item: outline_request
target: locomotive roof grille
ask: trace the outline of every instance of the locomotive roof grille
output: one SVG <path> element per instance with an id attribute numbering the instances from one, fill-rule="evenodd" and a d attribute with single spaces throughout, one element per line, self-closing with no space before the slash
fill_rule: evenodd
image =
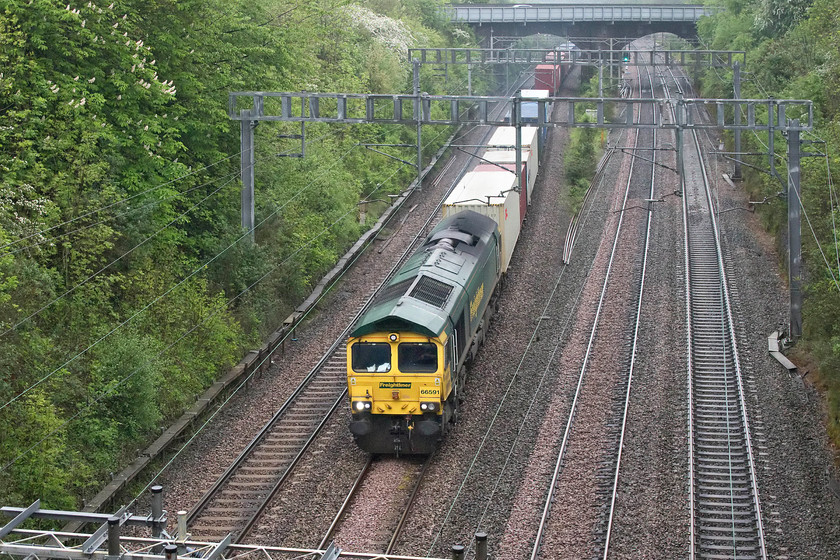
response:
<path id="1" fill-rule="evenodd" d="M 407 290 L 410 284 L 413 282 L 414 278 L 410 278 L 384 288 L 376 297 L 372 303 L 374 305 L 395 299 L 403 295 Z"/>
<path id="2" fill-rule="evenodd" d="M 453 286 L 444 283 L 428 276 L 421 276 L 411 293 L 410 296 L 424 302 L 442 309 L 453 289 Z"/>

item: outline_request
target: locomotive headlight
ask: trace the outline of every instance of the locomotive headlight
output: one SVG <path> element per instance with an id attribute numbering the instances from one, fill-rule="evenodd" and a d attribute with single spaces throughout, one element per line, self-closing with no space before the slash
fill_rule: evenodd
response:
<path id="1" fill-rule="evenodd" d="M 428 405 L 426 404 L 428 403 L 421 403 L 420 406 L 421 410 L 427 410 Z"/>
<path id="2" fill-rule="evenodd" d="M 426 411 L 435 411 L 437 408 L 437 403 L 433 402 L 421 402 L 420 405 L 421 410 Z"/>
<path id="3" fill-rule="evenodd" d="M 399 335 L 396 333 L 390 333 L 389 336 L 389 340 L 392 342 L 397 342 L 399 339 Z"/>
<path id="4" fill-rule="evenodd" d="M 362 411 L 366 409 L 370 409 L 371 405 L 369 402 L 361 401 L 355 401 L 354 405 L 357 411 Z"/>

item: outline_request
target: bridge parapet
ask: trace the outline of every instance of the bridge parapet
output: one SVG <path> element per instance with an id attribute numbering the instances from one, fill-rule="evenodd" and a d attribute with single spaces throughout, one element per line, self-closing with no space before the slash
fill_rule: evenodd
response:
<path id="1" fill-rule="evenodd" d="M 689 22 L 696 23 L 701 17 L 712 15 L 717 10 L 701 5 L 679 5 L 671 4 L 653 5 L 624 5 L 616 3 L 612 5 L 576 4 L 554 4 L 474 5 L 454 5 L 443 8 L 445 12 L 453 22 L 474 24 L 547 23 L 578 23 L 587 22 L 620 23 L 635 22 L 643 23 L 664 22 L 684 23 Z"/>

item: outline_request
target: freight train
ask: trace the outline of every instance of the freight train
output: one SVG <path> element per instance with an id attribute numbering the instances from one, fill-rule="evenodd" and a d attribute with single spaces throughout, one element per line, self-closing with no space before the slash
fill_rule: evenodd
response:
<path id="1" fill-rule="evenodd" d="M 579 50 L 572 42 L 567 42 L 560 45 L 555 51 L 547 53 L 543 64 L 539 64 L 535 67 L 534 76 L 534 84 L 533 89 L 547 91 L 549 96 L 553 96 L 557 94 L 563 81 L 571 70 L 571 65 L 575 56 L 575 51 Z"/>
<path id="2" fill-rule="evenodd" d="M 456 420 L 465 380 L 465 366 L 481 345 L 496 304 L 498 289 L 508 268 L 526 214 L 538 169 L 539 135 L 536 127 L 522 127 L 521 168 L 516 170 L 515 127 L 499 127 L 486 145 L 493 147 L 481 156 L 482 162 L 464 175 L 444 202 L 442 219 L 393 277 L 386 283 L 354 326 L 347 344 L 347 381 L 352 418 L 349 428 L 358 446 L 371 454 L 430 454 Z"/>
<path id="3" fill-rule="evenodd" d="M 496 306 L 496 298 L 512 257 L 532 196 L 546 130 L 524 125 L 521 130 L 520 169 L 516 169 L 516 128 L 499 126 L 490 138 L 478 164 L 459 181 L 444 202 L 441 221 L 394 276 L 386 283 L 354 326 L 347 344 L 347 382 L 352 417 L 349 428 L 357 444 L 366 452 L 378 454 L 431 454 L 456 420 L 465 380 L 466 364 L 484 341 L 486 330 Z M 536 66 L 534 89 L 520 91 L 521 97 L 531 100 L 521 103 L 522 122 L 531 123 L 548 120 L 549 104 L 534 101 L 555 95 L 569 66 L 568 59 L 560 63 L 553 59 L 548 64 Z M 540 120 L 538 110 L 547 111 Z"/>

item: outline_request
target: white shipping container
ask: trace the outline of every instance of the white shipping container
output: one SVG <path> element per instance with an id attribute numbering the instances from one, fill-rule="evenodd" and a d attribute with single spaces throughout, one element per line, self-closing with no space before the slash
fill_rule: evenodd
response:
<path id="1" fill-rule="evenodd" d="M 516 145 L 516 127 L 508 126 L 503 127 L 496 127 L 495 131 L 488 142 L 488 146 L 494 146 L 489 149 L 498 149 L 497 146 L 502 146 L 513 149 Z M 525 126 L 521 127 L 522 133 L 522 145 L 523 149 L 527 148 L 537 152 L 538 148 L 538 127 Z"/>
<path id="2" fill-rule="evenodd" d="M 537 89 L 522 89 L 520 91 L 521 97 L 526 98 L 548 98 L 549 96 L 547 90 Z"/>
<path id="3" fill-rule="evenodd" d="M 498 171 L 484 171 L 467 173 L 458 184 L 444 203 L 442 214 L 446 217 L 464 210 L 471 210 L 492 218 L 498 225 L 501 237 L 502 272 L 506 271 L 520 233 L 519 193 L 514 189 L 516 185 L 516 175 L 500 168 Z"/>
<path id="4" fill-rule="evenodd" d="M 527 201 L 530 205 L 531 196 L 537 176 L 537 155 L 530 150 L 523 149 L 522 156 L 522 161 L 525 165 L 527 174 L 526 181 Z M 516 164 L 516 154 L 515 150 L 491 150 L 484 153 L 482 156 L 487 161 L 498 164 Z"/>
<path id="5" fill-rule="evenodd" d="M 527 194 L 528 203 L 530 204 L 532 191 L 538 170 L 539 138 L 538 131 L 539 127 L 521 127 L 522 160 L 526 161 L 525 149 L 531 152 L 527 155 L 528 181 L 529 188 Z M 489 151 L 495 151 L 503 149 L 515 151 L 516 145 L 516 127 L 498 127 L 488 143 Z"/>

